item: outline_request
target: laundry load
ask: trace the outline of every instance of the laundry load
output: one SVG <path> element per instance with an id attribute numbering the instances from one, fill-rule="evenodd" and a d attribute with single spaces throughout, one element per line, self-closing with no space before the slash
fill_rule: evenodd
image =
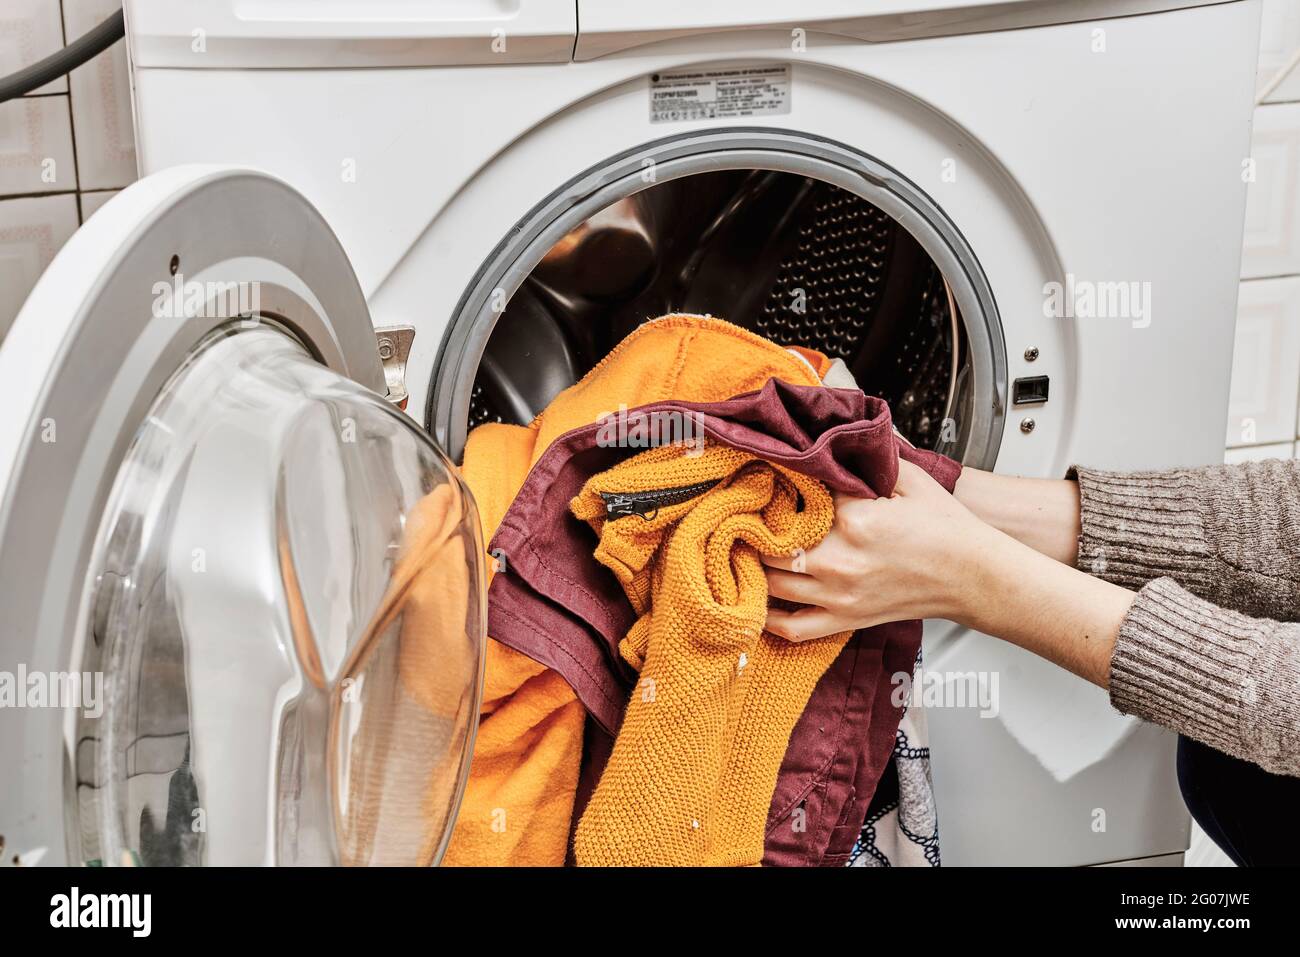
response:
<path id="1" fill-rule="evenodd" d="M 560 865 L 566 860 L 583 740 L 584 710 L 571 689 L 572 678 L 541 666 L 536 659 L 490 639 L 486 653 L 484 699 L 471 773 L 445 863 L 453 865 Z M 462 472 L 478 503 L 485 539 L 491 539 L 536 461 L 566 431 L 593 423 L 608 411 L 679 395 L 700 400 L 723 399 L 761 386 L 770 378 L 815 385 L 819 372 L 807 360 L 726 322 L 681 316 L 644 324 L 580 381 L 563 392 L 527 427 L 491 423 L 474 430 L 468 438 Z"/>
<path id="2" fill-rule="evenodd" d="M 885 404 L 856 390 L 823 388 L 819 383 L 831 364 L 816 352 L 798 355 L 718 319 L 675 315 L 642 325 L 580 382 L 564 392 L 528 427 L 487 425 L 470 434 L 464 474 L 480 503 L 491 551 L 502 565 L 489 588 L 489 647 L 487 689 L 471 776 L 447 862 L 455 864 L 561 864 L 570 846 L 570 830 L 597 788 L 634 694 L 646 693 L 620 645 L 636 660 L 637 636 L 624 644 L 641 616 L 617 578 L 596 556 L 597 538 L 568 508 L 589 480 L 646 451 L 641 439 L 657 430 L 612 428 L 615 421 L 691 423 L 690 441 L 703 436 L 704 459 L 717 447 L 750 456 L 747 467 L 794 484 L 793 473 L 840 493 L 869 497 L 892 492 L 899 455 L 911 459 L 951 489 L 960 467 L 944 457 L 914 449 L 895 438 Z M 892 674 L 910 674 L 920 641 L 919 622 L 889 624 L 853 634 L 817 681 L 789 736 L 774 784 L 753 779 L 748 801 L 769 805 L 763 830 L 764 864 L 843 864 L 852 849 L 877 782 L 892 753 L 900 708 L 891 703 Z"/>

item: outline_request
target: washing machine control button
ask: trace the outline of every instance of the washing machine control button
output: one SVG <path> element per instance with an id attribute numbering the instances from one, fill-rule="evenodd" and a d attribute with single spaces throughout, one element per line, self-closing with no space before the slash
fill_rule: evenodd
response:
<path id="1" fill-rule="evenodd" d="M 1014 405 L 1022 405 L 1039 404 L 1047 402 L 1049 395 L 1049 378 L 1046 376 L 1019 377 L 1013 381 L 1012 400 Z"/>

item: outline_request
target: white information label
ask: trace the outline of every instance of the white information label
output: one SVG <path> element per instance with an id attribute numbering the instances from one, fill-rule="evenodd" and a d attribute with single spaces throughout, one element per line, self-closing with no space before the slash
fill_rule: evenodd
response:
<path id="1" fill-rule="evenodd" d="M 710 119 L 730 119 L 761 115 L 790 113 L 791 80 L 789 64 L 769 64 L 744 67 L 674 71 L 652 74 L 650 80 L 650 122 L 655 123 Z"/>

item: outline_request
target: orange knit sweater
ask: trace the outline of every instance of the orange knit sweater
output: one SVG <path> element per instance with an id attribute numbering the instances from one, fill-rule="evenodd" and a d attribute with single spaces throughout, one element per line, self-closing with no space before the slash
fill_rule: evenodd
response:
<path id="1" fill-rule="evenodd" d="M 801 356 L 720 319 L 676 314 L 643 324 L 579 382 L 564 391 L 527 427 L 492 424 L 477 428 L 468 439 L 462 472 L 478 503 L 485 541 L 490 539 L 524 482 L 528 471 L 556 437 L 619 409 L 669 399 L 705 402 L 722 400 L 759 388 L 772 376 L 796 384 L 817 385 L 828 363 L 822 355 L 801 349 Z M 522 655 L 489 640 L 484 697 L 470 777 L 444 863 L 451 865 L 562 865 L 565 860 L 581 756 L 585 711 L 560 676 Z M 765 785 L 769 799 L 773 782 Z"/>
<path id="2" fill-rule="evenodd" d="M 763 633 L 768 594 L 760 555 L 790 555 L 819 543 L 834 518 L 831 494 L 817 481 L 732 449 L 712 445 L 695 457 L 676 447 L 653 448 L 591 479 L 571 507 L 601 535 L 596 557 L 615 573 L 640 617 L 620 645 L 621 654 L 642 674 L 603 774 L 576 832 L 575 855 L 581 865 L 756 865 L 761 861 L 768 808 L 790 735 L 815 685 L 848 640 L 848 632 L 805 643 L 791 643 Z M 690 500 L 662 508 L 652 516 L 607 517 L 602 494 L 676 489 L 709 482 L 719 483 Z"/>

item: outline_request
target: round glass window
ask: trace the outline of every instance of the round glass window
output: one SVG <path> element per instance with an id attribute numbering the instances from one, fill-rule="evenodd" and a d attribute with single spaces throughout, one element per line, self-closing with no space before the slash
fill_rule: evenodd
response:
<path id="1" fill-rule="evenodd" d="M 477 720 L 485 633 L 483 549 L 472 499 L 445 457 L 415 424 L 376 395 L 316 362 L 298 340 L 268 320 L 235 323 L 212 334 L 164 386 L 131 444 L 98 533 L 85 660 L 104 679 L 101 713 L 80 713 L 72 788 L 73 850 L 86 863 L 142 865 L 375 864 L 423 865 L 437 862 L 447 841 L 467 769 Z"/>

